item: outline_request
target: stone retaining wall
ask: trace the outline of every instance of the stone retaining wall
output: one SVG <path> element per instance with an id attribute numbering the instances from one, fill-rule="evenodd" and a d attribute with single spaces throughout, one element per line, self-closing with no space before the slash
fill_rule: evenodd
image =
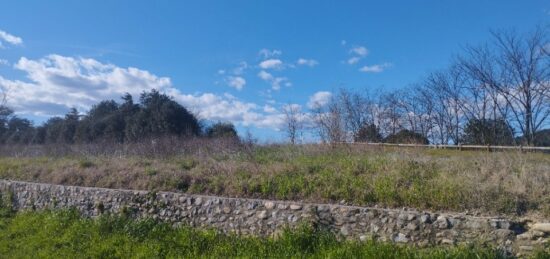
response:
<path id="1" fill-rule="evenodd" d="M 138 218 L 149 217 L 177 224 L 185 224 L 197 227 L 211 227 L 227 232 L 265 236 L 276 234 L 285 227 L 294 227 L 306 223 L 325 228 L 347 239 L 366 240 L 372 238 L 383 241 L 412 244 L 420 246 L 438 245 L 442 244 L 449 245 L 476 242 L 485 242 L 517 255 L 549 245 L 550 223 L 539 223 L 533 224 L 495 217 L 478 217 L 456 214 L 442 214 L 412 210 L 399 210 L 337 205 L 251 199 L 218 197 L 166 192 L 156 192 L 67 186 L 0 180 L 0 192 L 5 200 L 10 199 L 14 210 L 45 209 L 77 208 L 84 216 L 95 216 L 105 213 L 126 213 Z"/>

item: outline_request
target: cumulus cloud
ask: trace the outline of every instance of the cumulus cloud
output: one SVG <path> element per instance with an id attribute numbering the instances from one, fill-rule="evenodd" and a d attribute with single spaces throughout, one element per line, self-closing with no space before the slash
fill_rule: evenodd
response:
<path id="1" fill-rule="evenodd" d="M 269 73 L 263 70 L 258 73 L 258 77 L 265 81 L 271 81 L 273 78 L 272 74 Z"/>
<path id="2" fill-rule="evenodd" d="M 281 114 L 266 114 L 261 107 L 254 103 L 242 101 L 229 94 L 218 95 L 211 93 L 185 94 L 173 86 L 169 78 L 155 75 L 145 70 L 131 67 L 124 68 L 111 64 L 105 64 L 93 59 L 55 55 L 51 55 L 35 60 L 23 57 L 15 64 L 15 68 L 25 73 L 28 80 L 11 80 L 0 76 L 0 88 L 6 88 L 9 93 L 8 104 L 19 114 L 41 116 L 64 115 L 72 106 L 82 111 L 88 110 L 92 105 L 102 100 L 111 99 L 118 100 L 123 94 L 128 93 L 137 96 L 144 91 L 156 89 L 169 95 L 192 111 L 197 112 L 199 117 L 203 119 L 229 121 L 247 126 L 252 126 L 275 129 L 279 127 Z"/>
<path id="3" fill-rule="evenodd" d="M 263 70 L 262 70 L 258 73 L 258 77 L 263 80 L 270 83 L 271 85 L 272 90 L 278 91 L 281 87 L 281 85 L 287 86 L 288 87 L 292 85 L 288 78 L 284 77 L 275 77 L 271 74 Z"/>
<path id="4" fill-rule="evenodd" d="M 279 59 L 268 59 L 261 62 L 260 61 L 259 67 L 263 69 L 281 69 L 283 66 L 283 62 Z"/>
<path id="5" fill-rule="evenodd" d="M 263 57 L 265 59 L 269 58 L 274 57 L 280 56 L 282 53 L 282 51 L 274 49 L 275 50 L 271 50 L 264 48 L 259 51 L 259 56 Z"/>
<path id="6" fill-rule="evenodd" d="M 351 65 L 354 64 L 358 63 L 361 58 L 359 57 L 352 57 L 348 59 L 347 62 L 347 63 Z"/>
<path id="7" fill-rule="evenodd" d="M 12 45 L 22 45 L 23 43 L 23 42 L 22 38 L 15 36 L 6 32 L 2 30 L 0 30 L 0 47 L 2 47 L 4 42 Z"/>
<path id="8" fill-rule="evenodd" d="M 271 113 L 276 113 L 277 111 L 277 109 L 270 105 L 264 105 L 263 110 L 264 112 Z"/>
<path id="9" fill-rule="evenodd" d="M 318 92 L 317 92 L 311 96 L 309 98 L 308 104 L 307 104 L 309 108 L 314 108 L 326 105 L 330 100 L 332 97 L 332 93 L 327 91 L 320 91 Z"/>
<path id="10" fill-rule="evenodd" d="M 359 69 L 359 71 L 369 73 L 378 73 L 382 72 L 386 69 L 392 66 L 392 64 L 390 63 L 382 63 L 384 64 L 379 64 L 368 66 L 364 66 Z"/>
<path id="11" fill-rule="evenodd" d="M 358 56 L 363 57 L 367 55 L 368 53 L 368 49 L 366 47 L 362 46 L 356 46 L 358 47 L 353 47 L 350 51 L 351 54 L 354 54 Z"/>
<path id="12" fill-rule="evenodd" d="M 355 46 L 349 50 L 349 54 L 353 56 L 349 58 L 348 57 L 347 63 L 351 65 L 358 63 L 361 59 L 368 55 L 369 52 L 367 48 L 363 46 Z"/>
<path id="13" fill-rule="evenodd" d="M 309 59 L 299 58 L 296 63 L 299 65 L 303 65 L 311 67 L 318 65 L 318 61 L 317 61 L 313 59 Z"/>
<path id="14" fill-rule="evenodd" d="M 246 81 L 243 77 L 237 76 L 229 76 L 228 79 L 228 85 L 238 90 L 242 90 L 245 85 L 246 85 Z"/>

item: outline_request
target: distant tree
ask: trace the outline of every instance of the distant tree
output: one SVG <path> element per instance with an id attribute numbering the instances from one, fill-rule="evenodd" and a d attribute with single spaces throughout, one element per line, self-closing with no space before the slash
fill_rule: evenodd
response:
<path id="1" fill-rule="evenodd" d="M 286 132 L 290 143 L 294 145 L 298 136 L 299 136 L 303 128 L 303 122 L 301 117 L 303 117 L 300 106 L 295 104 L 289 104 L 283 107 L 284 117 L 284 129 Z"/>
<path id="2" fill-rule="evenodd" d="M 58 141 L 59 142 L 63 143 L 70 144 L 74 143 L 76 130 L 78 126 L 80 117 L 78 112 L 76 108 L 71 108 L 70 110 L 65 116 L 64 121 L 63 119 L 60 135 Z"/>
<path id="3" fill-rule="evenodd" d="M 378 128 L 375 124 L 364 124 L 359 130 L 355 137 L 354 141 L 359 142 L 381 142 L 383 138 Z"/>
<path id="4" fill-rule="evenodd" d="M 13 115 L 13 111 L 6 106 L 2 105 L 0 105 L 0 139 L 3 144 L 5 141 L 6 135 L 8 131 L 8 124 L 10 120 L 10 119 Z"/>
<path id="5" fill-rule="evenodd" d="M 58 143 L 62 139 L 61 134 L 62 131 L 64 126 L 64 119 L 59 117 L 52 117 L 45 122 L 43 126 L 44 130 L 44 143 L 50 144 L 53 143 Z"/>
<path id="6" fill-rule="evenodd" d="M 429 140 L 424 136 L 418 133 L 410 131 L 411 130 L 404 129 L 394 134 L 390 134 L 390 135 L 386 137 L 385 142 L 388 143 L 409 144 L 429 144 Z"/>
<path id="7" fill-rule="evenodd" d="M 550 129 L 546 129 L 539 131 L 536 133 L 535 134 L 534 142 L 535 146 L 541 146 L 546 147 L 550 146 Z"/>
<path id="8" fill-rule="evenodd" d="M 492 33 L 493 41 L 492 46 L 472 47 L 467 48 L 467 56 L 461 58 L 461 65 L 470 77 L 481 83 L 479 86 L 485 88 L 494 93 L 496 98 L 506 101 L 504 106 L 499 105 L 499 109 L 508 109 L 508 119 L 522 134 L 528 146 L 534 144 L 534 134 L 547 125 L 550 114 L 550 69 L 550 52 L 548 48 L 550 41 L 547 27 L 539 27 L 528 35 L 521 35 L 514 31 L 497 31 Z"/>
<path id="9" fill-rule="evenodd" d="M 156 137 L 165 135 L 188 136 L 197 136 L 200 132 L 200 127 L 197 118 L 184 107 L 165 94 L 162 94 L 156 90 L 149 92 L 141 93 L 139 109 L 128 121 L 126 130 L 127 134 L 126 138 L 130 140 L 138 140 L 143 137 Z M 123 109 L 127 108 L 123 104 Z"/>
<path id="10" fill-rule="evenodd" d="M 108 101 L 103 101 L 93 106 L 85 117 L 80 122 L 76 134 L 76 138 L 78 142 L 107 141 L 112 141 L 120 143 L 124 140 L 125 122 L 123 115 L 119 110 L 119 106 L 113 99 Z"/>
<path id="11" fill-rule="evenodd" d="M 34 133 L 34 128 L 31 121 L 27 119 L 20 118 L 15 116 L 9 120 L 7 129 L 3 137 L 5 143 L 10 144 L 28 144 L 32 142 Z"/>
<path id="12" fill-rule="evenodd" d="M 210 138 L 238 138 L 237 132 L 234 125 L 232 123 L 228 122 L 218 122 L 206 128 L 206 136 Z"/>
<path id="13" fill-rule="evenodd" d="M 478 119 L 472 119 L 465 125 L 463 140 L 465 144 L 486 145 L 510 145 L 514 144 L 513 130 L 504 119 L 499 119 L 495 120 L 491 119 L 486 119 L 482 120 Z"/>

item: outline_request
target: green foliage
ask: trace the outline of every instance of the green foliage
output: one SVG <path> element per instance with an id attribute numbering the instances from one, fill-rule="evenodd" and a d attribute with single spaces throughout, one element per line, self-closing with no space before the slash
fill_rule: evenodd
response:
<path id="1" fill-rule="evenodd" d="M 0 105 L 0 144 L 46 144 L 59 143 L 63 144 L 84 143 L 121 143 L 125 141 L 136 141 L 145 138 L 153 138 L 167 136 L 198 136 L 200 132 L 200 126 L 196 117 L 170 97 L 155 90 L 141 93 L 140 104 L 134 104 L 132 96 L 128 94 L 122 97 L 124 102 L 120 104 L 112 100 L 102 101 L 92 107 L 86 115 L 81 115 L 74 107 L 63 117 L 53 117 L 46 121 L 42 126 L 34 127 L 31 121 L 14 116 L 12 111 L 6 107 Z"/>
<path id="2" fill-rule="evenodd" d="M 236 138 L 238 137 L 237 132 L 234 125 L 232 123 L 228 122 L 218 122 L 206 128 L 205 132 L 207 137 L 212 138 Z"/>
<path id="3" fill-rule="evenodd" d="M 94 163 L 91 161 L 87 159 L 82 159 L 77 163 L 79 163 L 79 167 L 82 168 L 89 168 L 94 166 Z"/>
<path id="4" fill-rule="evenodd" d="M 465 144 L 486 145 L 513 145 L 514 143 L 513 130 L 504 119 L 499 119 L 495 120 L 491 119 L 480 120 L 478 119 L 471 119 L 466 125 L 464 131 L 464 135 L 463 140 Z"/>
<path id="5" fill-rule="evenodd" d="M 354 140 L 357 142 L 376 142 L 374 143 L 380 142 L 384 139 L 383 138 L 378 127 L 374 124 L 364 124 L 359 130 Z"/>
<path id="6" fill-rule="evenodd" d="M 249 258 L 500 258 L 498 251 L 489 247 L 465 246 L 446 248 L 428 248 L 422 249 L 372 241 L 361 242 L 351 241 L 340 241 L 331 233 L 304 225 L 294 230 L 285 229 L 278 237 L 262 238 L 220 234 L 211 230 L 200 230 L 187 227 L 172 228 L 169 224 L 160 223 L 150 219 L 134 220 L 121 216 L 104 215 L 95 220 L 81 218 L 76 210 L 67 210 L 63 211 L 27 212 L 14 215 L 0 216 L 0 258 L 27 258 L 31 255 L 35 258 L 205 258 L 226 258 L 230 257 Z M 540 252 L 542 258 L 548 253 Z"/>

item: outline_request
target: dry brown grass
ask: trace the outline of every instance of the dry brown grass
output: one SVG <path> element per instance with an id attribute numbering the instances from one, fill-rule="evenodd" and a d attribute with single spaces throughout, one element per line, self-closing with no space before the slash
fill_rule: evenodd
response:
<path id="1" fill-rule="evenodd" d="M 550 155 L 538 153 L 464 151 L 354 146 L 343 146 L 335 147 L 316 145 L 291 146 L 281 145 L 259 146 L 243 145 L 229 140 L 219 141 L 192 140 L 184 142 L 161 140 L 161 144 L 137 144 L 113 147 L 107 150 L 92 146 L 85 147 L 70 146 L 57 153 L 44 147 L 24 151 L 13 149 L 11 154 L 1 151 L 4 155 L 0 160 L 0 178 L 60 184 L 134 189 L 163 190 L 242 197 L 301 200 L 317 202 L 344 202 L 349 204 L 397 207 L 405 206 L 436 210 L 468 211 L 475 214 L 505 214 L 550 217 Z"/>

